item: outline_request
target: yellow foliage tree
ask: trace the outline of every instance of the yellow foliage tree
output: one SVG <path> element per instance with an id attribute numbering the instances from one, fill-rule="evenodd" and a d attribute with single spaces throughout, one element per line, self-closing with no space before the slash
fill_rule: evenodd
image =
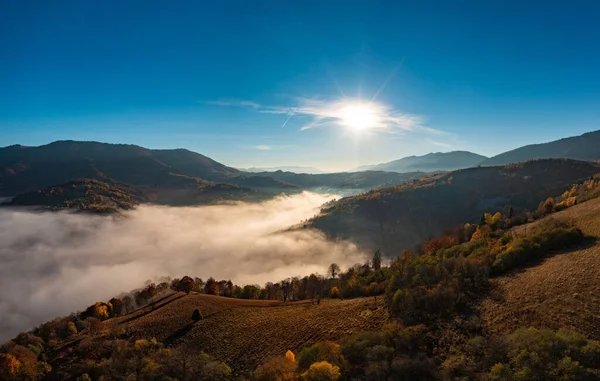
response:
<path id="1" fill-rule="evenodd" d="M 109 316 L 109 310 L 107 305 L 103 303 L 99 302 L 96 302 L 94 306 L 94 317 L 95 317 L 100 320 L 104 320 L 108 318 Z"/>
<path id="2" fill-rule="evenodd" d="M 294 363 L 296 362 L 295 354 L 292 351 L 288 350 L 285 355 L 286 359 L 291 362 Z"/>
<path id="3" fill-rule="evenodd" d="M 17 375 L 22 367 L 22 363 L 13 355 L 9 353 L 5 354 L 0 354 L 0 375 L 2 379 L 12 377 Z"/>
<path id="4" fill-rule="evenodd" d="M 330 297 L 333 298 L 339 298 L 340 296 L 340 292 L 338 288 L 334 286 L 331 290 L 330 293 Z"/>
<path id="5" fill-rule="evenodd" d="M 479 226 L 471 238 L 471 241 L 481 240 L 488 241 L 490 238 L 491 230 L 490 226 L 486 225 L 482 225 L 484 226 Z"/>
<path id="6" fill-rule="evenodd" d="M 295 356 L 292 352 L 288 350 L 285 355 L 285 357 L 273 357 L 258 367 L 254 373 L 254 380 L 259 381 L 298 381 L 297 370 L 297 366 Z"/>
<path id="7" fill-rule="evenodd" d="M 312 364 L 308 370 L 302 374 L 302 381 L 337 381 L 341 377 L 340 368 L 329 363 L 330 362 L 323 361 Z"/>

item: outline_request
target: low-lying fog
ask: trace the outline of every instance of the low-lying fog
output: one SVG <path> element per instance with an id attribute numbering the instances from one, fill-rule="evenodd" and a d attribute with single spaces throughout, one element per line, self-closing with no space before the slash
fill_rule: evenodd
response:
<path id="1" fill-rule="evenodd" d="M 328 265 L 335 261 L 343 268 L 365 259 L 353 244 L 329 241 L 318 232 L 306 230 L 272 234 L 313 216 L 329 197 L 307 192 L 299 195 L 282 197 L 259 204 L 243 204 L 180 208 L 156 206 L 142 206 L 121 216 L 113 217 L 66 213 L 42 213 L 16 209 L 0 209 L 0 341 L 4 341 L 45 321 L 83 309 L 89 305 L 144 285 L 145 281 L 165 276 L 180 277 L 184 275 L 230 279 L 239 285 L 278 281 L 287 277 L 315 272 L 325 273 Z"/>

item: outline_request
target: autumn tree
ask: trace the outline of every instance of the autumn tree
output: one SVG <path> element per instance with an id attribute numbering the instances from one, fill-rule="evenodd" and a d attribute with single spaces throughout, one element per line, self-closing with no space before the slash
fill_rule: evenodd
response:
<path id="1" fill-rule="evenodd" d="M 340 267 L 337 263 L 333 263 L 329 266 L 328 270 L 328 274 L 329 273 L 332 279 L 335 279 L 337 274 L 338 275 L 341 271 Z"/>
<path id="2" fill-rule="evenodd" d="M 93 336 L 97 334 L 102 330 L 103 326 L 102 322 L 97 318 L 95 317 L 90 317 L 85 320 L 85 324 L 86 328 L 91 336 Z"/>
<path id="3" fill-rule="evenodd" d="M 218 284 L 214 278 L 212 277 L 211 277 L 206 281 L 205 286 L 205 293 L 207 294 L 214 295 L 218 295 L 219 291 L 218 288 Z"/>
<path id="4" fill-rule="evenodd" d="M 113 298 L 111 299 L 110 299 L 109 303 L 112 307 L 112 311 L 111 311 L 113 316 L 118 316 L 122 314 L 124 309 L 123 301 L 121 299 L 117 298 Z"/>
<path id="5" fill-rule="evenodd" d="M 177 291 L 182 291 L 188 294 L 191 292 L 194 287 L 194 280 L 190 277 L 186 275 L 182 278 L 181 279 L 177 285 Z"/>
<path id="6" fill-rule="evenodd" d="M 329 363 L 324 361 L 312 364 L 308 370 L 302 374 L 302 381 L 337 381 L 341 377 L 340 368 Z"/>
<path id="7" fill-rule="evenodd" d="M 254 373 L 254 380 L 259 381 L 295 381 L 299 379 L 296 372 L 297 366 L 295 356 L 292 352 L 288 350 L 285 355 L 271 358 L 257 368 Z"/>
<path id="8" fill-rule="evenodd" d="M 124 313 L 128 313 L 132 312 L 135 308 L 134 301 L 132 297 L 128 295 L 124 297 L 123 297 L 122 301 L 123 305 Z"/>
<path id="9" fill-rule="evenodd" d="M 382 255 L 380 251 L 378 250 L 377 249 L 373 255 L 372 262 L 372 268 L 375 270 L 379 270 L 381 267 Z"/>

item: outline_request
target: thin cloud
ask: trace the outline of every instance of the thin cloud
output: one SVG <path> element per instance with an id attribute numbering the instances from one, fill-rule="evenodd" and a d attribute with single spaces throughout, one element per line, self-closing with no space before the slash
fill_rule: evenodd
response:
<path id="1" fill-rule="evenodd" d="M 446 148 L 452 148 L 453 146 L 452 144 L 446 143 L 441 142 L 430 139 L 425 139 L 426 142 L 433 145 Z"/>
<path id="2" fill-rule="evenodd" d="M 290 145 L 274 145 L 260 144 L 258 145 L 250 146 L 250 148 L 263 151 L 277 150 L 286 149 L 294 146 Z"/>
<path id="3" fill-rule="evenodd" d="M 207 102 L 208 104 L 227 107 L 241 107 L 250 108 L 262 113 L 280 115 L 289 115 L 284 124 L 285 125 L 293 115 L 310 119 L 301 126 L 301 131 L 322 127 L 344 127 L 348 120 L 348 110 L 359 108 L 368 110 L 370 121 L 369 130 L 389 133 L 418 132 L 442 135 L 447 133 L 424 125 L 424 117 L 396 110 L 382 103 L 374 101 L 368 101 L 352 98 L 344 98 L 336 100 L 330 100 L 299 98 L 293 106 L 274 106 L 264 105 L 251 101 L 224 100 Z"/>

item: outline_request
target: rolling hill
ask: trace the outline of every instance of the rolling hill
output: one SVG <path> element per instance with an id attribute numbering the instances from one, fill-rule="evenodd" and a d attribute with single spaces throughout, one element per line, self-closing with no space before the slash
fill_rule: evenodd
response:
<path id="1" fill-rule="evenodd" d="M 173 193 L 195 192 L 199 189 L 209 188 L 214 192 L 221 190 L 229 191 L 238 187 L 259 189 L 264 192 L 299 191 L 298 187 L 267 177 L 246 174 L 217 162 L 205 156 L 184 149 L 166 150 L 152 150 L 133 145 L 113 144 L 93 142 L 60 141 L 37 147 L 11 146 L 0 149 L 0 196 L 11 197 L 22 193 L 29 192 L 83 178 L 126 184 L 150 193 L 158 193 L 157 200 L 170 199 Z M 229 186 L 210 187 L 219 183 L 229 184 Z"/>
<path id="2" fill-rule="evenodd" d="M 326 173 L 326 172 L 317 168 L 312 167 L 300 166 L 282 166 L 280 167 L 257 167 L 243 168 L 239 168 L 241 171 L 254 173 L 267 172 L 283 171 L 284 172 L 293 172 L 301 174 L 305 173 L 308 174 L 322 174 Z"/>
<path id="3" fill-rule="evenodd" d="M 361 167 L 356 170 L 392 171 L 393 172 L 414 172 L 419 171 L 424 172 L 445 171 L 461 169 L 473 167 L 478 165 L 482 162 L 487 159 L 487 157 L 466 151 L 454 151 L 445 153 L 438 152 L 420 156 L 411 156 L 381 164 Z"/>
<path id="4" fill-rule="evenodd" d="M 38 206 L 50 210 L 75 209 L 82 211 L 101 213 L 110 213 L 115 211 L 132 209 L 137 204 L 150 201 L 147 195 L 135 188 L 123 184 L 102 182 L 95 180 L 83 179 L 72 181 L 40 190 L 29 192 L 19 195 L 6 204 L 8 206 Z"/>
<path id="5" fill-rule="evenodd" d="M 496 289 L 494 298 L 487 298 L 482 305 L 482 317 L 489 332 L 496 334 L 510 332 L 518 327 L 547 327 L 553 329 L 570 328 L 596 340 L 600 339 L 600 279 L 598 275 L 600 271 L 600 199 L 596 198 L 551 215 L 545 219 L 570 220 L 588 236 L 597 239 L 594 243 L 586 245 L 578 249 L 557 253 L 534 266 L 493 280 Z M 520 226 L 514 229 L 514 234 L 521 235 L 542 221 L 537 221 L 532 224 Z"/>
<path id="6" fill-rule="evenodd" d="M 343 198 L 323 208 L 321 214 L 310 221 L 307 226 L 324 231 L 329 237 L 350 239 L 366 247 L 383 250 L 386 255 L 394 256 L 407 249 L 460 223 L 469 222 L 478 222 L 483 212 L 501 211 L 510 206 L 516 209 L 534 209 L 549 195 L 559 195 L 576 180 L 588 177 L 600 172 L 600 166 L 596 164 L 565 159 L 547 159 L 503 166 L 465 169 L 436 175 L 399 186 L 379 189 L 356 196 Z"/>
<path id="7" fill-rule="evenodd" d="M 383 186 L 387 186 L 398 185 L 427 175 L 422 172 L 401 173 L 380 171 L 347 172 L 324 174 L 307 174 L 290 172 L 276 171 L 274 172 L 262 172 L 258 174 L 264 177 L 270 177 L 283 182 L 294 184 L 305 189 L 322 190 L 333 190 L 342 189 L 363 191 Z"/>
<path id="8" fill-rule="evenodd" d="M 578 136 L 565 138 L 547 143 L 528 145 L 498 155 L 485 160 L 480 164 L 489 166 L 520 162 L 536 159 L 545 158 L 567 158 L 585 161 L 594 161 L 600 159 L 600 130 L 591 132 Z"/>

